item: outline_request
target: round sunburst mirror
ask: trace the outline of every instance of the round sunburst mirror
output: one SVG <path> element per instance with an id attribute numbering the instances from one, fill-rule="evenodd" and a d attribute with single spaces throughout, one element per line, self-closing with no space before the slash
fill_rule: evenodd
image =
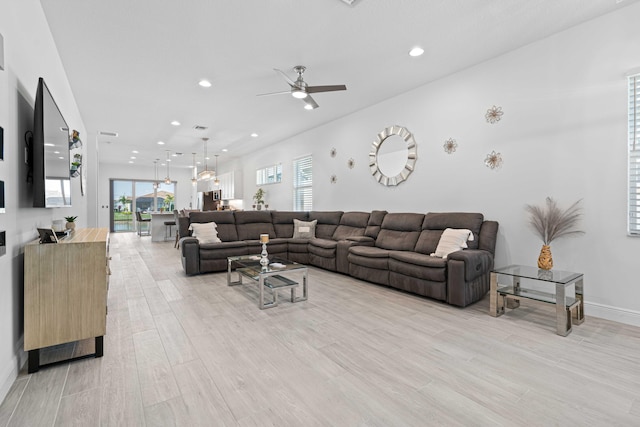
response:
<path id="1" fill-rule="evenodd" d="M 378 134 L 376 140 L 373 142 L 371 151 L 369 155 L 369 164 L 371 172 L 375 179 L 381 184 L 387 186 L 395 186 L 407 180 L 408 176 L 413 172 L 417 158 L 417 145 L 412 134 L 404 127 L 395 125 L 386 128 Z"/>

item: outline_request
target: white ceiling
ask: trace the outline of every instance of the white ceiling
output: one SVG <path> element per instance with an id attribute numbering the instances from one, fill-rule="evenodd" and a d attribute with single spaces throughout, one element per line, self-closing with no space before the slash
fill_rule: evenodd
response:
<path id="1" fill-rule="evenodd" d="M 165 149 L 185 153 L 171 164 L 184 167 L 192 164 L 192 151 L 202 158 L 202 137 L 210 137 L 209 155 L 236 156 L 292 136 L 391 97 L 637 1 L 605 0 L 357 0 L 352 7 L 339 0 L 120 0 L 98 1 L 76 0 L 41 1 L 89 135 L 83 137 L 93 140 L 98 131 L 118 132 L 119 138 L 99 137 L 101 162 L 127 163 L 132 150 L 139 150 L 134 165 L 152 166 L 155 158 L 165 159 Z M 289 89 L 287 84 L 272 68 L 283 69 L 294 79 L 293 65 L 306 65 L 305 81 L 310 85 L 346 84 L 348 91 L 313 94 L 320 109 L 304 111 L 302 102 L 287 95 L 260 97 L 255 95 Z M 416 44 L 426 49 L 423 57 L 411 58 L 406 52 Z M 214 86 L 205 90 L 196 83 L 206 77 Z M 206 131 L 193 130 L 194 125 L 208 126 Z M 169 124 L 173 119 L 183 123 L 178 128 Z"/>

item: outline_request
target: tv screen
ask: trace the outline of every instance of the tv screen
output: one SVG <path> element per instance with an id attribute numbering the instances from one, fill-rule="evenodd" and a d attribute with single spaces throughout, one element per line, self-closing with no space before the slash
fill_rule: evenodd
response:
<path id="1" fill-rule="evenodd" d="M 33 158 L 32 163 L 34 198 L 33 207 L 58 207 L 71 206 L 70 164 L 69 141 L 69 134 L 68 127 L 60 111 L 43 78 L 39 78 L 35 104 L 32 150 Z"/>

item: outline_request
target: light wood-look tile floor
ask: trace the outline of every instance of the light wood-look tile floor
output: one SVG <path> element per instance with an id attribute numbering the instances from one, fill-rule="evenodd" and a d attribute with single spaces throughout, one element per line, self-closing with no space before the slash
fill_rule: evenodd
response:
<path id="1" fill-rule="evenodd" d="M 186 278 L 173 242 L 153 243 L 132 233 L 111 235 L 112 274 L 109 295 L 108 328 L 104 343 L 104 357 L 44 369 L 31 376 L 22 371 L 0 408 L 0 426 L 386 426 L 455 426 L 640 425 L 640 328 L 589 317 L 566 338 L 555 334 L 554 308 L 531 301 L 497 319 L 488 315 L 488 298 L 470 307 L 461 309 L 311 267 L 309 301 L 292 304 L 283 297 L 280 307 L 262 311 L 257 308 L 257 290 L 252 284 L 227 288 L 225 272 Z M 52 348 L 43 354 L 43 361 L 93 351 L 93 340 Z M 585 279 L 585 293 L 588 299 L 589 281 Z"/>

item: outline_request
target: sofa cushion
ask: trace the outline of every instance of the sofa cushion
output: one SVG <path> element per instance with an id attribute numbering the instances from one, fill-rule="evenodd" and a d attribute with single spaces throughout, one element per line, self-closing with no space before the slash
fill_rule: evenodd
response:
<path id="1" fill-rule="evenodd" d="M 194 223 L 189 226 L 189 231 L 190 229 L 192 237 L 197 238 L 199 244 L 218 243 L 222 241 L 218 237 L 217 226 L 215 222 L 210 222 L 208 223 Z"/>
<path id="2" fill-rule="evenodd" d="M 287 239 L 288 241 L 288 252 L 297 253 L 308 253 L 308 245 L 309 239 L 295 239 L 291 238 L 293 239 Z"/>
<path id="3" fill-rule="evenodd" d="M 389 267 L 390 271 L 403 274 L 403 275 L 420 279 L 438 282 L 442 282 L 446 281 L 446 275 L 447 261 L 442 258 L 432 257 L 428 255 L 404 251 L 392 251 L 390 254 Z"/>
<path id="4" fill-rule="evenodd" d="M 405 251 L 390 251 L 389 257 L 398 261 L 412 264 L 423 267 L 436 268 L 442 268 L 446 267 L 447 263 L 445 259 L 437 257 L 433 257 L 429 255 L 421 254 L 415 252 Z"/>
<path id="5" fill-rule="evenodd" d="M 326 239 L 314 238 L 310 240 L 309 241 L 310 248 L 312 246 L 328 249 L 335 249 L 337 246 L 337 241 L 330 239 Z"/>
<path id="6" fill-rule="evenodd" d="M 446 259 L 449 254 L 468 247 L 467 241 L 473 241 L 474 239 L 473 233 L 467 229 L 456 229 L 446 228 L 442 234 L 435 252 L 429 255 L 435 257 L 439 257 Z"/>
<path id="7" fill-rule="evenodd" d="M 355 246 L 350 248 L 349 247 L 348 262 L 354 264 L 369 268 L 373 268 L 383 270 L 387 270 L 388 268 L 389 255 L 390 251 L 376 247 L 364 246 Z"/>
<path id="8" fill-rule="evenodd" d="M 415 213 L 390 213 L 385 216 L 381 228 L 376 240 L 375 246 L 385 249 L 394 250 L 402 250 L 409 251 L 413 250 L 419 237 L 423 221 L 424 221 L 424 215 Z"/>
<path id="9" fill-rule="evenodd" d="M 294 230 L 293 219 L 297 219 L 303 221 L 308 221 L 308 212 L 282 211 L 272 211 L 271 214 L 275 232 L 277 237 L 282 238 L 292 238 Z"/>
<path id="10" fill-rule="evenodd" d="M 200 249 L 199 251 L 201 260 L 214 259 L 225 259 L 230 256 L 245 255 L 247 254 L 247 244 L 243 241 L 234 241 L 232 242 L 224 242 L 200 245 Z"/>
<path id="11" fill-rule="evenodd" d="M 388 211 L 375 210 L 371 212 L 365 231 L 365 236 L 370 237 L 374 239 L 376 238 L 381 228 L 381 225 Z"/>
<path id="12" fill-rule="evenodd" d="M 468 247 L 472 249 L 478 248 L 478 239 L 483 220 L 483 215 L 478 213 L 427 213 L 424 220 L 421 233 L 414 250 L 419 253 L 430 254 L 435 252 L 441 236 L 443 232 L 446 228 L 463 229 L 470 229 L 474 234 L 474 240 L 467 243 Z"/>
<path id="13" fill-rule="evenodd" d="M 302 221 L 297 219 L 293 219 L 293 239 L 311 239 L 315 238 L 316 231 L 317 220 L 309 221 Z"/>
<path id="14" fill-rule="evenodd" d="M 239 240 L 259 240 L 261 234 L 268 234 L 270 239 L 276 238 L 276 235 L 271 218 L 271 213 L 268 211 L 236 211 L 235 216 L 236 226 Z"/>
<path id="15" fill-rule="evenodd" d="M 478 238 L 484 218 L 483 214 L 479 213 L 468 213 L 452 212 L 438 213 L 428 212 L 425 216 L 422 228 L 424 230 L 438 230 L 442 231 L 447 228 L 460 229 L 470 229 L 474 234 L 474 240 L 467 243 L 470 249 L 478 249 Z M 431 251 L 432 253 L 435 249 L 435 247 Z"/>
<path id="16" fill-rule="evenodd" d="M 316 237 L 321 238 L 330 239 L 335 231 L 340 222 L 341 217 L 343 213 L 342 211 L 313 211 L 309 213 L 309 220 L 317 220 L 316 233 Z"/>
<path id="17" fill-rule="evenodd" d="M 363 212 L 344 212 L 341 218 L 340 223 L 334 232 L 332 238 L 335 240 L 343 240 L 353 236 L 364 236 L 364 232 L 369 219 L 369 213 Z"/>
<path id="18" fill-rule="evenodd" d="M 231 211 L 208 211 L 206 212 L 191 212 L 189 217 L 190 223 L 200 223 L 215 222 L 217 225 L 218 237 L 224 242 L 239 241 L 236 229 L 234 213 Z"/>

